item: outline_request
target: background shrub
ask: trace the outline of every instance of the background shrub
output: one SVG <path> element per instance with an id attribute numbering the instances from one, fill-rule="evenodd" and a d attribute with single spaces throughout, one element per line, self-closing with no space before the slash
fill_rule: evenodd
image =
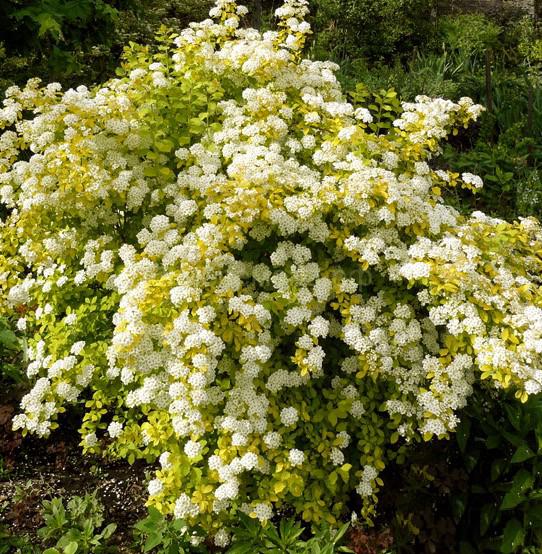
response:
<path id="1" fill-rule="evenodd" d="M 390 61 L 397 57 L 401 58 L 415 48 L 426 44 L 434 36 L 434 0 L 317 0 L 311 4 L 315 34 L 311 52 L 318 58 L 330 58 L 346 65 L 358 59 L 367 59 L 372 62 L 382 60 Z"/>

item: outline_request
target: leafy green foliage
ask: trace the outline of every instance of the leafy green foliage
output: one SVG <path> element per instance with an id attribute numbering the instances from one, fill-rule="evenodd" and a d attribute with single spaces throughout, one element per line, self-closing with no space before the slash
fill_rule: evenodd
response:
<path id="1" fill-rule="evenodd" d="M 31 544 L 29 541 L 28 537 L 19 535 L 16 536 L 11 533 L 6 526 L 0 525 L 0 554 L 43 554 L 40 548 Z"/>
<path id="2" fill-rule="evenodd" d="M 36 30 L 39 38 L 48 36 L 55 41 L 65 40 L 65 35 L 77 29 L 85 28 L 95 21 L 104 24 L 110 24 L 117 18 L 118 12 L 113 6 L 106 3 L 102 0 L 39 0 L 21 9 L 17 9 L 7 16 L 17 23 L 23 22 L 31 29 Z"/>
<path id="3" fill-rule="evenodd" d="M 76 495 L 65 504 L 63 499 L 59 497 L 44 501 L 42 514 L 45 525 L 38 531 L 38 535 L 44 540 L 45 544 L 54 543 L 54 547 L 48 549 L 43 553 L 52 554 L 98 554 L 112 551 L 112 547 L 107 544 L 116 529 L 116 524 L 112 523 L 104 526 L 104 507 L 93 492 L 82 497 Z"/>
<path id="4" fill-rule="evenodd" d="M 59 80 L 63 85 L 76 86 L 82 84 L 92 84 L 113 74 L 124 46 L 131 41 L 139 43 L 154 43 L 156 32 L 162 24 L 172 29 L 180 29 L 190 21 L 197 21 L 207 17 L 212 0 L 142 0 L 33 0 L 26 2 L 19 0 L 7 0 L 0 4 L 0 67 L 0 91 L 14 84 L 22 84 L 30 78 L 37 76 L 46 81 Z"/>
<path id="5" fill-rule="evenodd" d="M 445 17 L 440 19 L 438 31 L 443 42 L 456 56 L 466 61 L 475 56 L 481 56 L 489 48 L 495 47 L 503 30 L 499 25 L 483 14 L 463 14 Z"/>
<path id="6" fill-rule="evenodd" d="M 436 441 L 422 445 L 408 453 L 404 463 L 391 466 L 383 477 L 387 487 L 381 503 L 382 514 L 391 521 L 395 552 L 402 554 L 418 554 L 422 552 L 437 552 L 441 554 L 462 554 L 499 552 L 503 554 L 540 552 L 542 541 L 542 480 L 540 476 L 542 464 L 542 397 L 533 396 L 524 404 L 519 404 L 509 395 L 492 391 L 478 389 L 462 414 L 455 441 L 448 442 Z"/>
<path id="7" fill-rule="evenodd" d="M 335 533 L 331 531 L 329 527 L 325 527 L 308 540 L 303 540 L 302 535 L 305 530 L 299 523 L 292 519 L 283 518 L 277 526 L 269 524 L 263 528 L 256 519 L 256 521 L 243 514 L 239 514 L 241 525 L 235 530 L 233 544 L 226 554 L 250 554 L 256 552 L 263 554 L 329 554 L 354 552 L 345 546 L 341 546 L 349 524 L 345 524 Z"/>
<path id="8" fill-rule="evenodd" d="M 542 480 L 540 476 L 542 468 L 542 398 L 532 397 L 523 406 L 501 396 L 489 397 L 485 395 L 472 402 L 458 430 L 457 439 L 463 465 L 468 475 L 468 482 L 463 492 L 455 495 L 456 515 L 463 552 L 499 552 L 506 554 L 523 551 L 524 546 L 542 546 Z"/>
<path id="9" fill-rule="evenodd" d="M 231 546 L 226 550 L 227 554 L 319 554 L 354 553 L 344 544 L 349 524 L 344 524 L 338 531 L 326 526 L 307 539 L 302 538 L 309 533 L 300 523 L 290 518 L 282 518 L 277 525 L 270 523 L 263 527 L 258 520 L 252 519 L 243 513 L 239 513 L 239 526 L 234 529 Z M 149 552 L 153 554 L 204 554 L 210 552 L 204 544 L 197 545 L 190 542 L 191 535 L 187 532 L 187 523 L 181 519 L 173 519 L 163 516 L 156 508 L 150 507 L 147 516 L 133 527 L 138 550 L 144 553 Z"/>
<path id="10" fill-rule="evenodd" d="M 452 191 L 457 207 L 466 210 L 474 208 L 487 210 L 494 214 L 509 218 L 517 216 L 538 215 L 542 214 L 542 184 L 540 180 L 542 163 L 542 151 L 533 148 L 535 140 L 524 136 L 522 123 L 516 123 L 503 132 L 495 143 L 490 142 L 482 136 L 474 143 L 473 147 L 461 153 L 451 145 L 445 146 L 442 161 L 446 167 L 452 166 L 458 170 L 475 172 L 483 178 L 484 186 L 475 197 L 468 198 L 458 190 Z"/>
<path id="11" fill-rule="evenodd" d="M 369 129 L 377 135 L 383 132 L 388 131 L 393 128 L 393 121 L 397 119 L 402 112 L 402 105 L 398 98 L 397 92 L 392 88 L 387 90 L 383 89 L 376 91 L 371 91 L 364 83 L 357 83 L 354 91 L 349 92 L 350 101 L 356 106 L 367 106 L 371 113 L 373 120 L 368 125 Z"/>
<path id="12" fill-rule="evenodd" d="M 542 212 L 541 152 L 538 147 L 541 127 L 542 93 L 536 85 L 540 76 L 541 42 L 527 19 L 509 30 L 482 16 L 474 15 L 442 18 L 437 27 L 427 15 L 431 2 L 369 0 L 318 0 L 312 54 L 346 60 L 350 72 L 364 81 L 349 96 L 356 105 L 369 105 L 375 120 L 368 126 L 377 134 L 385 132 L 401 110 L 400 102 L 391 87 L 395 87 L 403 99 L 410 100 L 418 93 L 453 98 L 470 95 L 483 102 L 487 100 L 484 85 L 484 54 L 489 49 L 493 50 L 493 113 L 486 115 L 478 135 L 462 135 L 453 144 L 445 146 L 444 166 L 483 175 L 485 188 L 471 200 L 458 188 L 449 194 L 459 209 L 469 211 L 473 206 L 508 218 Z M 9 33 L 1 34 L 8 44 L 8 52 L 0 47 L 0 61 L 5 63 L 3 71 L 22 79 L 29 59 L 36 65 L 47 58 L 47 70 L 53 77 L 79 74 L 90 62 L 89 79 L 108 68 L 101 66 L 103 56 L 80 56 L 81 49 L 93 49 L 89 29 L 100 29 L 100 40 L 107 44 L 123 36 L 138 39 L 145 37 L 156 22 L 172 16 L 198 20 L 205 16 L 206 2 L 184 2 L 173 9 L 174 2 L 149 2 L 153 10 L 121 12 L 129 17 L 118 18 L 118 6 L 92 0 L 65 2 L 59 0 L 41 0 L 23 6 L 16 2 L 6 2 L 0 9 L 12 9 L 9 18 L 2 19 L 17 28 L 32 30 L 33 53 L 17 46 Z M 507 452 L 501 475 L 483 492 L 474 493 L 474 476 L 467 506 L 462 496 L 453 497 L 459 529 L 464 529 L 463 552 L 469 552 L 491 536 L 502 552 L 527 551 L 521 544 L 532 544 L 533 527 L 526 525 L 525 507 L 536 501 L 531 495 L 538 482 L 532 470 L 539 453 L 532 435 L 523 446 Z M 170 521 L 151 508 L 148 518 L 138 524 L 145 551 L 164 552 L 197 552 L 182 536 L 182 520 Z M 20 375 L 16 361 L 20 350 L 20 341 L 6 320 L 0 320 L 0 373 L 16 380 Z M 481 412 L 469 419 L 472 425 L 457 436 L 469 474 L 484 473 L 477 467 L 488 461 L 479 458 L 471 471 L 472 457 L 467 453 L 474 443 L 489 440 L 482 425 L 486 413 Z M 254 531 L 259 538 L 269 533 L 285 540 L 300 527 L 288 521 L 262 530 L 254 524 Z M 154 146 L 157 158 L 173 149 L 158 124 Z M 187 126 L 197 134 L 205 125 L 205 117 L 198 115 L 189 121 L 173 122 Z M 479 536 L 473 538 L 470 520 L 479 520 Z M 530 87 L 532 91 L 532 121 L 528 121 Z M 129 27 L 138 14 L 145 14 L 138 26 Z M 413 45 L 421 45 L 410 58 L 405 55 Z M 71 542 L 58 548 L 69 553 Z M 494 496 L 499 496 L 501 504 L 492 504 Z M 60 551 L 52 547 L 47 554 Z"/>
<path id="13" fill-rule="evenodd" d="M 332 58 L 338 61 L 352 60 L 363 56 L 374 61 L 382 59 L 390 60 L 394 56 L 411 51 L 413 47 L 423 45 L 432 34 L 433 20 L 431 16 L 434 0 L 315 0 L 311 5 L 315 15 L 313 23 L 315 32 L 312 52 L 318 57 Z"/>
<path id="14" fill-rule="evenodd" d="M 118 20 L 119 12 L 115 4 L 121 6 L 122 2 L 115 3 L 103 0 L 34 0 L 24 3 L 14 0 L 8 0 L 0 5 L 0 34 L 5 42 L 8 66 L 3 69 L 10 76 L 10 66 L 17 57 L 24 57 L 30 66 L 27 79 L 39 65 L 51 77 L 56 78 L 74 73 L 81 69 L 81 51 L 88 51 L 98 44 L 110 45 Z M 13 79 L 17 80 L 18 74 L 12 74 Z"/>
<path id="15" fill-rule="evenodd" d="M 539 147 L 542 130 L 542 89 L 538 84 L 541 78 L 541 43 L 540 33 L 529 18 L 499 24 L 486 16 L 478 14 L 462 14 L 437 18 L 434 30 L 434 40 L 429 40 L 423 48 L 417 50 L 406 60 L 396 56 L 391 63 L 372 63 L 368 60 L 350 60 L 342 79 L 352 88 L 351 82 L 362 81 L 367 89 L 372 91 L 393 87 L 402 100 L 412 101 L 418 94 L 454 99 L 469 95 L 489 108 L 483 115 L 478 128 L 472 132 L 461 134 L 445 147 L 441 165 L 480 175 L 484 181 L 484 188 L 475 196 L 465 194 L 459 189 L 450 191 L 450 200 L 462 211 L 483 210 L 507 219 L 542 213 L 542 187 L 541 180 L 542 152 Z"/>
<path id="16" fill-rule="evenodd" d="M 24 375 L 21 369 L 21 358 L 24 348 L 24 342 L 14 331 L 8 320 L 4 317 L 0 317 L 0 380 L 7 380 L 13 382 L 19 382 L 23 380 Z"/>
<path id="17" fill-rule="evenodd" d="M 157 554 L 186 554 L 191 553 L 206 552 L 206 550 L 191 544 L 189 540 L 189 534 L 186 533 L 187 526 L 184 520 L 180 519 L 173 519 L 165 517 L 155 507 L 150 507 L 148 511 L 147 517 L 138 522 L 134 527 L 134 534 L 138 545 L 143 553 L 150 552 Z"/>

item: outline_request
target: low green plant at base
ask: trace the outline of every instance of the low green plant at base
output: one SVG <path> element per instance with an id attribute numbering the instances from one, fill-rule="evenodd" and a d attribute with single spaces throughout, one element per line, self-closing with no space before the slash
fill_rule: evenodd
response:
<path id="1" fill-rule="evenodd" d="M 344 524 L 338 531 L 333 532 L 328 525 L 324 527 L 311 538 L 305 541 L 301 537 L 305 530 L 301 524 L 293 519 L 282 518 L 277 526 L 270 523 L 265 526 L 241 513 L 240 518 L 241 526 L 235 529 L 233 536 L 233 545 L 227 550 L 227 554 L 319 554 L 354 553 L 347 546 L 340 546 L 349 527 L 349 523 Z"/>
<path id="2" fill-rule="evenodd" d="M 181 554 L 188 553 L 207 552 L 206 549 L 190 542 L 190 537 L 186 532 L 187 525 L 185 521 L 181 519 L 171 519 L 164 516 L 154 507 L 150 507 L 148 511 L 147 517 L 138 522 L 134 527 L 134 534 L 138 545 L 143 553 L 152 552 L 155 554 Z"/>
<path id="3" fill-rule="evenodd" d="M 350 524 L 345 524 L 337 531 L 325 526 L 308 539 L 303 541 L 302 535 L 306 533 L 306 529 L 298 522 L 290 518 L 282 518 L 278 524 L 268 523 L 262 527 L 259 521 L 240 513 L 239 517 L 240 525 L 234 529 L 230 547 L 225 553 L 230 554 L 329 554 L 354 552 L 342 544 Z M 150 552 L 154 554 L 184 554 L 207 553 L 210 551 L 199 541 L 196 532 L 191 536 L 186 532 L 187 524 L 184 520 L 167 518 L 154 508 L 150 506 L 147 517 L 137 523 L 134 527 L 136 543 L 143 553 Z"/>
<path id="4" fill-rule="evenodd" d="M 97 498 L 96 493 L 81 496 L 73 496 L 65 506 L 63 498 L 59 497 L 44 501 L 42 514 L 45 524 L 37 533 L 43 539 L 45 544 L 54 543 L 54 547 L 46 549 L 44 554 L 99 554 L 113 551 L 112 547 L 107 544 L 116 529 L 116 524 L 112 523 L 104 526 L 103 506 Z"/>

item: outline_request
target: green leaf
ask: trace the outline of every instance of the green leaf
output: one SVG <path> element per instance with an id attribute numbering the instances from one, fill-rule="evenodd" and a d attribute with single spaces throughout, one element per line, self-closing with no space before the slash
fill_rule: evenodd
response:
<path id="1" fill-rule="evenodd" d="M 529 507 L 525 513 L 525 520 L 529 522 L 532 526 L 531 528 L 535 529 L 537 528 L 542 531 L 542 505 L 539 501 L 535 503 L 531 503 Z"/>
<path id="2" fill-rule="evenodd" d="M 515 491 L 509 491 L 504 497 L 500 507 L 501 510 L 505 510 L 514 508 L 526 500 L 526 497 Z"/>
<path id="3" fill-rule="evenodd" d="M 465 511 L 466 507 L 466 494 L 459 494 L 461 495 L 456 495 L 452 497 L 452 511 L 455 521 L 458 522 L 460 521 Z"/>
<path id="4" fill-rule="evenodd" d="M 19 348 L 20 346 L 19 340 L 13 331 L 8 329 L 4 329 L 0 331 L 0 346 L 9 349 L 14 350 Z"/>
<path id="5" fill-rule="evenodd" d="M 254 545 L 251 540 L 250 542 L 245 539 L 244 541 L 236 541 L 226 552 L 226 554 L 254 554 L 256 550 Z"/>
<path id="6" fill-rule="evenodd" d="M 334 537 L 333 542 L 334 545 L 338 544 L 347 531 L 349 527 L 350 523 L 345 523 L 339 530 Z"/>
<path id="7" fill-rule="evenodd" d="M 500 551 L 503 554 L 511 554 L 517 551 L 518 548 L 523 545 L 524 537 L 524 530 L 519 520 L 514 518 L 508 522 L 504 530 L 503 540 Z"/>
<path id="8" fill-rule="evenodd" d="M 78 550 L 78 546 L 77 542 L 70 542 L 64 549 L 64 554 L 75 554 L 77 551 Z"/>
<path id="9" fill-rule="evenodd" d="M 497 459 L 492 462 L 490 470 L 490 477 L 492 482 L 496 481 L 498 477 L 502 474 L 507 464 L 505 460 L 503 459 Z"/>
<path id="10" fill-rule="evenodd" d="M 486 448 L 488 449 L 492 449 L 496 448 L 501 445 L 502 440 L 499 434 L 492 434 L 487 437 L 486 442 Z"/>
<path id="11" fill-rule="evenodd" d="M 523 443 L 523 439 L 515 434 L 503 430 L 502 434 L 511 444 L 517 447 L 521 446 Z"/>
<path id="12" fill-rule="evenodd" d="M 537 442 L 537 452 L 538 454 L 542 454 L 542 423 L 538 423 L 536 427 L 535 433 Z"/>
<path id="13" fill-rule="evenodd" d="M 497 507 L 492 503 L 486 503 L 482 508 L 480 514 L 480 535 L 484 536 L 488 530 L 497 512 Z"/>
<path id="14" fill-rule="evenodd" d="M 154 548 L 162 543 L 163 539 L 163 533 L 159 532 L 155 534 L 151 534 L 147 539 L 144 546 L 144 552 L 148 552 Z"/>
<path id="15" fill-rule="evenodd" d="M 59 15 L 59 19 L 55 18 L 52 12 L 44 10 L 42 7 L 36 6 L 30 6 L 11 13 L 11 17 L 20 20 L 26 17 L 32 21 L 38 28 L 38 36 L 41 37 L 48 33 L 58 39 L 62 36 L 61 20 Z"/>
<path id="16" fill-rule="evenodd" d="M 524 444 L 518 447 L 515 452 L 511 460 L 511 463 L 519 463 L 527 460 L 535 456 L 534 452 L 524 443 Z"/>
<path id="17" fill-rule="evenodd" d="M 167 153 L 172 151 L 174 147 L 174 143 L 170 140 L 164 139 L 165 140 L 157 141 L 156 144 L 156 148 L 161 152 Z"/>
<path id="18" fill-rule="evenodd" d="M 481 454 L 480 450 L 476 449 L 470 449 L 465 455 L 464 459 L 464 463 L 465 467 L 469 473 L 474 470 L 477 464 Z"/>
<path id="19" fill-rule="evenodd" d="M 515 475 L 510 490 L 505 495 L 500 507 L 501 510 L 512 509 L 521 503 L 526 500 L 524 493 L 528 491 L 533 485 L 533 476 L 526 470 L 521 468 Z"/>
<path id="20" fill-rule="evenodd" d="M 101 534 L 103 539 L 106 539 L 110 538 L 115 531 L 117 527 L 116 523 L 111 523 L 104 528 Z"/>

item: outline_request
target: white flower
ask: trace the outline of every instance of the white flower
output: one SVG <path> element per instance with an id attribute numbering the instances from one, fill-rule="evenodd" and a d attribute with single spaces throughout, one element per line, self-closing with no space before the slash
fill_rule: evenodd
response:
<path id="1" fill-rule="evenodd" d="M 305 457 L 304 453 L 303 452 L 299 450 L 294 448 L 289 451 L 289 455 L 288 456 L 290 463 L 294 466 L 302 465 L 304 461 Z"/>
<path id="2" fill-rule="evenodd" d="M 224 548 L 227 547 L 230 542 L 230 537 L 228 533 L 225 529 L 221 529 L 215 534 L 214 539 L 214 543 L 216 546 Z"/>
<path id="3" fill-rule="evenodd" d="M 65 324 L 70 326 L 76 323 L 77 321 L 77 316 L 75 313 L 71 313 L 67 315 L 66 315 L 64 319 Z"/>
<path id="4" fill-rule="evenodd" d="M 174 514 L 175 518 L 180 519 L 184 519 L 188 517 L 195 517 L 199 512 L 199 507 L 191 501 L 190 497 L 186 494 L 182 493 L 176 501 L 174 509 Z"/>
<path id="5" fill-rule="evenodd" d="M 254 507 L 253 511 L 257 519 L 261 522 L 265 522 L 271 519 L 273 515 L 272 509 L 270 505 L 266 503 L 259 503 Z"/>
<path id="6" fill-rule="evenodd" d="M 111 437 L 112 438 L 114 438 L 119 437 L 123 430 L 123 426 L 120 422 L 116 421 L 114 421 L 109 424 L 108 428 L 108 432 Z"/>
<path id="7" fill-rule="evenodd" d="M 332 448 L 331 452 L 330 457 L 331 460 L 334 465 L 339 466 L 343 464 L 344 462 L 344 455 L 342 451 L 337 448 Z"/>
<path id="8" fill-rule="evenodd" d="M 264 441 L 267 446 L 272 449 L 275 449 L 279 447 L 282 439 L 280 434 L 277 432 L 268 432 L 264 437 Z"/>
<path id="9" fill-rule="evenodd" d="M 87 446 L 92 447 L 96 445 L 98 441 L 97 442 L 97 437 L 95 433 L 90 433 L 86 435 L 85 434 L 84 441 L 86 445 Z"/>
<path id="10" fill-rule="evenodd" d="M 354 113 L 355 118 L 360 120 L 365 123 L 370 123 L 373 121 L 373 117 L 367 108 L 357 108 Z"/>
<path id="11" fill-rule="evenodd" d="M 184 451 L 189 459 L 193 459 L 199 456 L 203 448 L 202 444 L 192 440 L 186 442 L 184 447 Z"/>
<path id="12" fill-rule="evenodd" d="M 461 177 L 464 182 L 472 185 L 476 188 L 481 188 L 483 187 L 483 183 L 482 179 L 478 176 L 471 173 L 462 173 Z"/>
<path id="13" fill-rule="evenodd" d="M 157 479 L 152 479 L 148 484 L 148 491 L 150 496 L 154 496 L 160 493 L 163 489 L 163 484 L 161 480 Z"/>
<path id="14" fill-rule="evenodd" d="M 281 422 L 287 427 L 294 426 L 297 421 L 299 416 L 297 410 L 293 407 L 289 407 L 281 410 L 280 415 Z"/>
<path id="15" fill-rule="evenodd" d="M 162 468 L 166 469 L 171 467 L 171 463 L 170 459 L 171 453 L 169 452 L 165 452 L 161 454 L 159 458 L 159 462 Z"/>

